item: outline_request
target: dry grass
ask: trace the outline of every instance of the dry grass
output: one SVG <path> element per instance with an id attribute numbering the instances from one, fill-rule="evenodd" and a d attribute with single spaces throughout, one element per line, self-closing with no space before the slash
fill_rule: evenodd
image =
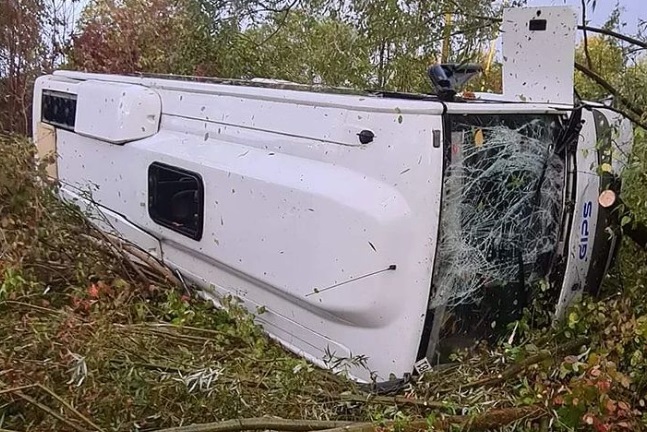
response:
<path id="1" fill-rule="evenodd" d="M 572 361 L 567 354 L 581 354 L 580 343 L 572 344 L 577 334 L 587 334 L 589 328 L 568 327 L 563 331 L 524 334 L 524 346 L 506 344 L 456 358 L 456 363 L 406 386 L 397 396 L 371 396 L 344 378 L 319 369 L 290 354 L 262 334 L 251 316 L 230 302 L 224 311 L 215 309 L 212 304 L 184 294 L 184 290 L 171 284 L 161 269 L 132 262 L 90 225 L 78 209 L 55 199 L 55 186 L 47 183 L 43 170 L 34 163 L 33 147 L 20 137 L 0 136 L 0 382 L 0 430 L 33 431 L 150 431 L 192 424 L 268 416 L 290 419 L 344 421 L 356 422 L 353 430 L 370 430 L 375 421 L 398 427 L 408 424 L 416 430 L 431 425 L 446 429 L 452 424 L 484 429 L 510 423 L 509 430 L 520 430 L 538 417 L 551 418 L 558 427 L 568 414 L 582 420 L 582 413 L 557 412 L 564 407 L 555 398 L 565 398 L 591 369 L 602 364 L 599 356 L 594 362 L 586 352 L 579 370 L 562 373 Z M 338 423 L 320 423 L 317 428 L 328 428 Z M 594 400 L 585 409 L 589 410 L 600 401 Z"/>

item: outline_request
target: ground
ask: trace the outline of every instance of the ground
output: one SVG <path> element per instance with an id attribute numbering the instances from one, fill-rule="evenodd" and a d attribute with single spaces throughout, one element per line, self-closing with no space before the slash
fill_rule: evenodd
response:
<path id="1" fill-rule="evenodd" d="M 543 306 L 534 303 L 529 314 L 510 328 L 508 335 L 497 344 L 454 355 L 453 363 L 400 387 L 397 395 L 376 395 L 339 375 L 317 368 L 286 351 L 266 337 L 250 315 L 238 308 L 233 298 L 221 310 L 200 299 L 190 288 L 178 285 L 159 262 L 142 263 L 126 251 L 130 246 L 96 231 L 79 210 L 55 199 L 55 188 L 34 161 L 33 146 L 20 136 L 0 136 L 0 331 L 0 430 L 29 431 L 150 431 L 173 427 L 175 432 L 265 429 L 298 431 L 332 429 L 344 426 L 346 430 L 406 429 L 471 430 L 499 429 L 590 430 L 639 430 L 647 425 L 643 417 L 646 382 L 647 313 L 644 287 L 635 282 L 596 301 L 584 300 L 570 311 L 567 320 L 552 327 L 532 326 Z M 183 428 L 190 424 L 217 422 L 200 428 Z"/>

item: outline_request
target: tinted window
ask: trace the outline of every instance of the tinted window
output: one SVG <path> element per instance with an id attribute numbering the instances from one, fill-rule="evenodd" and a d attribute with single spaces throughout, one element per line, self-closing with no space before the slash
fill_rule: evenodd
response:
<path id="1" fill-rule="evenodd" d="M 176 167 L 155 162 L 150 165 L 148 172 L 149 187 L 148 191 L 149 201 L 149 214 L 153 221 L 163 226 L 195 240 L 201 240 L 203 228 L 203 214 L 204 188 L 202 180 L 198 174 Z"/>

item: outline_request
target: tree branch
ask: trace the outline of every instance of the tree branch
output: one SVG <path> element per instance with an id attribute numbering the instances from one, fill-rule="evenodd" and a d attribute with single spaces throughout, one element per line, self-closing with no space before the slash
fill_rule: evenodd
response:
<path id="1" fill-rule="evenodd" d="M 263 40 L 259 42 L 254 41 L 243 34 L 242 36 L 256 46 L 256 48 L 262 48 L 265 43 L 266 43 L 278 34 L 284 27 L 287 21 L 289 15 L 292 10 L 301 0 L 293 0 L 291 3 L 281 10 L 271 11 L 276 14 L 282 13 L 283 15 L 280 19 L 280 21 L 276 23 L 276 28 L 267 36 Z"/>
<path id="2" fill-rule="evenodd" d="M 581 0 L 582 8 L 582 26 L 583 32 L 584 50 L 588 68 L 592 70 L 592 63 L 588 47 L 588 39 L 586 25 L 586 0 Z"/>
<path id="3" fill-rule="evenodd" d="M 522 419 L 531 417 L 536 418 L 544 416 L 546 412 L 544 408 L 534 405 L 526 406 L 494 409 L 475 415 L 459 415 L 439 416 L 431 423 L 427 420 L 416 420 L 402 424 L 401 430 L 407 432 L 419 432 L 431 430 L 455 430 L 451 427 L 456 427 L 456 430 L 482 431 L 496 429 L 500 428 Z M 323 431 L 320 432 L 375 432 L 389 428 L 395 425 L 395 421 L 389 421 L 384 424 L 377 424 L 365 422 Z"/>
<path id="4" fill-rule="evenodd" d="M 599 85 L 615 97 L 635 115 L 639 120 L 633 120 L 640 124 L 642 118 L 645 114 L 644 110 L 634 104 L 620 93 L 620 92 L 601 76 L 580 63 L 575 62 L 575 68 Z"/>
<path id="5" fill-rule="evenodd" d="M 156 431 L 157 432 L 233 432 L 257 430 L 269 430 L 291 432 L 303 432 L 327 429 L 331 429 L 354 425 L 354 422 L 332 421 L 306 420 L 296 420 L 267 417 L 257 417 L 259 418 L 237 419 L 212 423 L 198 424 L 180 427 L 169 428 Z"/>
<path id="6" fill-rule="evenodd" d="M 587 337 L 581 337 L 557 347 L 556 351 L 543 350 L 536 354 L 528 357 L 520 362 L 513 364 L 496 376 L 488 377 L 469 383 L 459 386 L 462 391 L 470 388 L 488 386 L 498 385 L 515 376 L 530 366 L 534 365 L 550 358 L 554 358 L 565 353 L 571 352 L 579 348 L 590 341 Z"/>
<path id="7" fill-rule="evenodd" d="M 420 408 L 445 409 L 453 409 L 452 405 L 437 401 L 430 401 L 422 399 L 412 398 L 408 398 L 404 396 L 379 396 L 375 395 L 345 394 L 334 395 L 329 394 L 325 396 L 330 399 L 351 402 L 367 403 L 391 405 L 403 405 L 416 406 Z"/>
<path id="8" fill-rule="evenodd" d="M 644 49 L 647 49 L 647 42 L 639 40 L 639 39 L 616 32 L 612 30 L 605 29 L 586 25 L 577 25 L 578 30 L 587 31 L 592 33 L 596 33 L 605 35 L 613 37 L 621 40 L 633 45 L 635 45 Z M 501 18 L 491 17 L 479 15 L 473 15 L 460 12 L 460 14 L 470 18 L 483 20 L 500 23 L 504 20 Z"/>
<path id="9" fill-rule="evenodd" d="M 204 424 L 199 424 L 159 430 L 155 432 L 238 432 L 252 430 L 267 430 L 301 432 L 317 430 L 324 432 L 375 432 L 382 429 L 379 424 L 368 422 L 345 422 L 306 420 L 293 420 L 261 417 L 261 418 L 240 419 Z M 494 409 L 475 416 L 459 415 L 442 416 L 433 422 L 433 427 L 441 430 L 447 429 L 453 425 L 463 426 L 471 431 L 486 430 L 501 427 L 528 417 L 539 417 L 545 415 L 546 411 L 542 407 L 535 405 L 528 406 Z M 424 431 L 429 430 L 430 423 L 426 420 L 415 420 L 403 425 L 403 431 Z M 387 421 L 385 426 L 393 426 L 395 421 Z M 325 425 L 332 426 L 325 429 Z"/>
<path id="10" fill-rule="evenodd" d="M 55 411 L 47 406 L 42 404 L 33 398 L 19 391 L 14 393 L 17 397 L 18 396 L 23 399 L 27 402 L 40 409 L 51 416 L 55 418 L 61 422 L 67 425 L 78 432 L 86 432 L 86 430 L 70 420 Z"/>
<path id="11" fill-rule="evenodd" d="M 579 25 L 578 28 L 580 30 L 584 30 L 595 33 L 602 34 L 616 38 L 624 41 L 630 44 L 638 46 L 644 49 L 647 49 L 647 42 L 641 41 L 635 38 L 610 30 L 588 26 Z"/>
<path id="12" fill-rule="evenodd" d="M 610 106 L 606 106 L 605 104 L 604 109 L 612 111 L 625 117 L 631 121 L 631 122 L 647 131 L 647 123 L 644 122 L 630 113 L 620 109 Z"/>

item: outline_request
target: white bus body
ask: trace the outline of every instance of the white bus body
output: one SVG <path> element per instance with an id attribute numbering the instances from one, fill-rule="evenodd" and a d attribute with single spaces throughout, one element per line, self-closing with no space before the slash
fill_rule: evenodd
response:
<path id="1" fill-rule="evenodd" d="M 606 234 L 606 216 L 598 204 L 599 193 L 610 186 L 597 175 L 611 145 L 628 153 L 631 131 L 627 123 L 605 108 L 573 110 L 573 104 L 490 100 L 484 94 L 471 101 L 444 102 L 435 97 L 322 91 L 283 84 L 93 74 L 62 70 L 37 79 L 34 94 L 34 137 L 41 153 L 56 152 L 58 159 L 49 172 L 61 182 L 61 195 L 97 212 L 110 224 L 102 223 L 173 267 L 215 301 L 226 295 L 237 296 L 250 311 L 265 309 L 257 318 L 267 333 L 294 352 L 325 368 L 327 352 L 337 357 L 366 356 L 368 368 L 354 367 L 351 376 L 364 381 L 401 377 L 434 362 L 444 340 L 505 321 L 506 316 L 482 312 L 494 285 L 498 303 L 509 307 L 504 315 L 516 316 L 527 301 L 526 288 L 540 280 L 548 280 L 556 301 L 557 317 L 578 293 L 597 290 L 616 247 Z M 487 169 L 507 157 L 512 165 L 519 154 L 526 159 L 513 192 L 493 204 L 499 185 Z M 505 234 L 482 233 L 489 240 L 484 244 L 464 213 L 476 204 L 490 208 L 488 223 Z M 491 154 L 482 153 L 505 135 L 521 139 L 521 145 L 546 143 L 546 155 L 527 154 L 504 142 Z M 585 121 L 574 146 L 555 150 L 557 136 L 574 123 L 575 112 Z M 465 269 L 451 270 L 456 265 L 490 264 L 498 260 L 492 271 L 476 269 L 463 292 L 457 281 L 465 280 Z M 510 275 L 511 264 L 519 267 L 519 280 L 492 281 L 493 276 Z M 533 206 L 525 203 L 530 180 L 539 188 Z M 609 158 L 607 170 L 619 175 L 624 160 Z M 620 133 L 606 138 L 604 124 L 618 122 Z M 473 262 L 459 253 L 485 253 Z M 441 247 L 459 241 L 466 250 Z M 529 224 L 510 227 L 505 218 Z M 512 232 L 520 235 L 513 243 L 505 238 Z M 510 286 L 522 287 L 506 298 Z M 462 315 L 450 323 L 453 310 Z M 473 176 L 484 175 L 480 184 Z"/>

